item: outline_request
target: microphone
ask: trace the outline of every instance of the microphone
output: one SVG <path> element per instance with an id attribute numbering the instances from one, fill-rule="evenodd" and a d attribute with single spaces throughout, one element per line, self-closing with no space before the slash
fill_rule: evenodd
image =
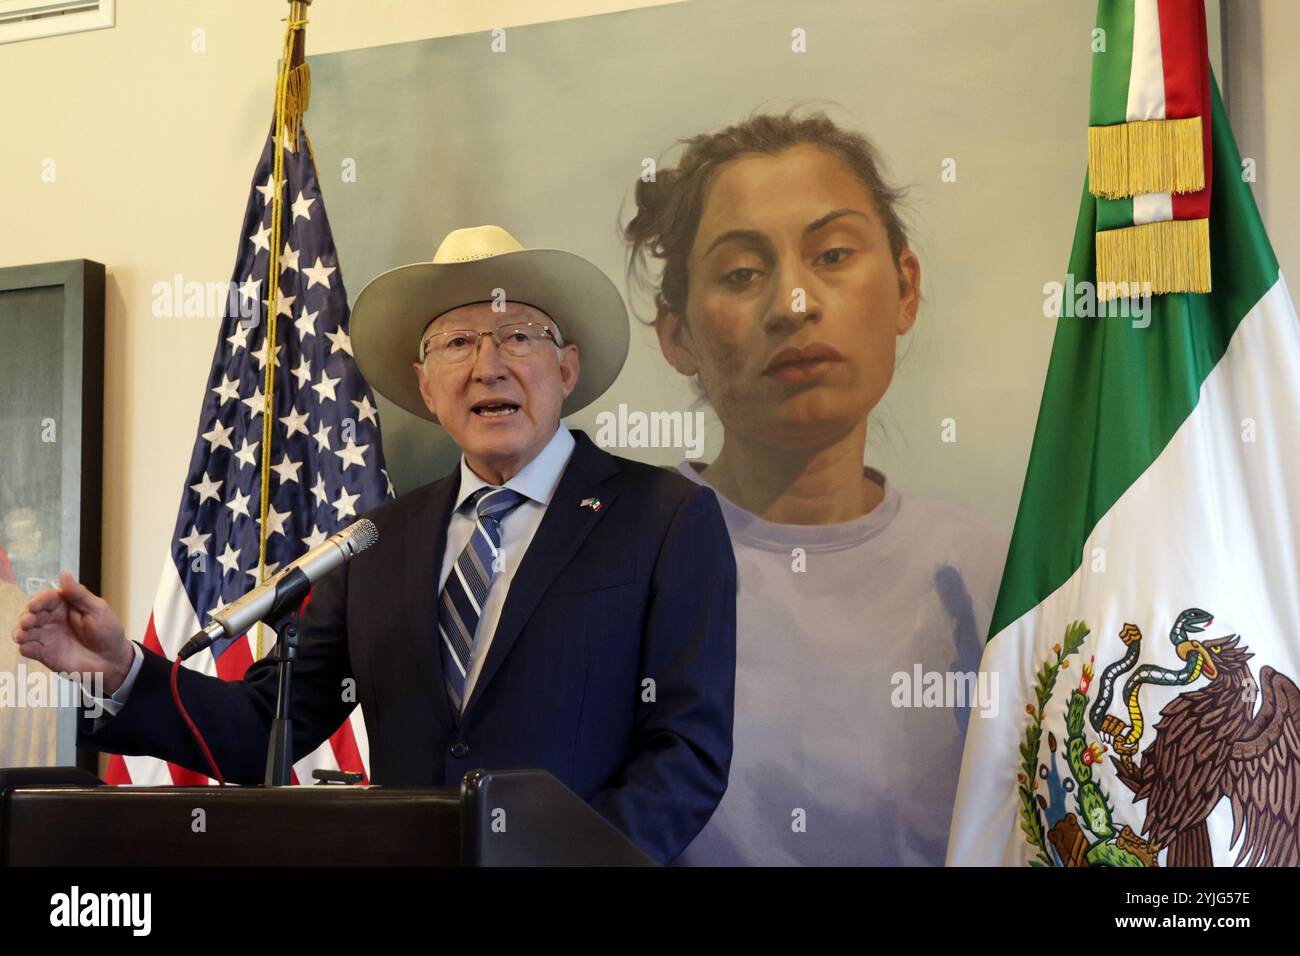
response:
<path id="1" fill-rule="evenodd" d="M 244 633 L 255 623 L 273 617 L 301 602 L 314 583 L 375 543 L 379 536 L 372 520 L 362 519 L 334 535 L 231 604 L 212 614 L 210 623 L 186 643 L 178 655 L 178 660 L 185 660 L 224 637 L 234 638 Z"/>

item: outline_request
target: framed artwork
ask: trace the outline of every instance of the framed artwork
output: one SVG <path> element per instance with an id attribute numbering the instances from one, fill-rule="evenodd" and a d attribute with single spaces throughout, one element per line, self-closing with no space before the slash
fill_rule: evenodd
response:
<path id="1" fill-rule="evenodd" d="M 39 589 L 56 585 L 61 568 L 69 569 L 93 591 L 100 591 L 103 418 L 105 270 L 103 264 L 83 259 L 0 268 L 0 453 L 0 634 L 0 676 L 24 674 L 27 664 L 7 638 L 26 600 Z M 14 706 L 0 723 L 0 766 L 75 762 L 75 723 L 72 708 Z"/>

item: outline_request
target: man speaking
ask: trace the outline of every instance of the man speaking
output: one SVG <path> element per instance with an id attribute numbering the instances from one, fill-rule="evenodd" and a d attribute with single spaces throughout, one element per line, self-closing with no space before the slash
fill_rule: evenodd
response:
<path id="1" fill-rule="evenodd" d="M 378 276 L 360 293 L 352 314 L 355 359 L 372 386 L 397 405 L 440 424 L 464 453 L 454 473 L 368 513 L 379 531 L 378 543 L 315 585 L 302 619 L 293 695 L 294 759 L 313 751 L 360 702 L 369 735 L 372 780 L 381 785 L 455 787 L 471 769 L 541 768 L 551 772 L 656 859 L 670 862 L 704 826 L 725 790 L 732 749 L 736 568 L 728 535 L 713 491 L 671 472 L 610 455 L 559 421 L 604 393 L 625 361 L 629 334 L 623 300 L 609 279 L 587 260 L 559 250 L 525 249 L 499 226 L 483 226 L 449 233 L 431 262 L 403 266 Z M 65 572 L 60 586 L 34 595 L 13 634 L 23 654 L 57 671 L 104 671 L 109 717 L 81 723 L 80 744 L 112 752 L 153 755 L 204 772 L 208 764 L 169 696 L 170 661 L 127 640 L 113 611 Z M 260 783 L 276 696 L 276 668 L 269 654 L 235 683 L 181 669 L 179 694 L 227 780 Z"/>

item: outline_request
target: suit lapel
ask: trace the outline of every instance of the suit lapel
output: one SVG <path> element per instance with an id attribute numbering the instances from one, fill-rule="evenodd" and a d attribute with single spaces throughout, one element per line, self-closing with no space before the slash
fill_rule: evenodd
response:
<path id="1" fill-rule="evenodd" d="M 485 660 L 462 718 L 468 717 L 510 650 L 539 601 L 557 575 L 572 559 L 615 498 L 616 488 L 602 483 L 619 470 L 614 457 L 597 448 L 583 432 L 574 430 L 575 448 L 538 528 L 513 579 Z M 580 505 L 586 498 L 600 498 L 600 510 Z"/>
<path id="2" fill-rule="evenodd" d="M 408 644 L 410 657 L 408 662 L 420 687 L 430 687 L 429 718 L 449 730 L 455 725 L 445 686 L 446 681 L 440 648 L 437 621 L 438 583 L 446 544 L 447 532 L 453 501 L 460 482 L 458 470 L 420 491 L 424 497 L 400 532 L 404 536 L 405 574 L 405 592 L 411 638 Z"/>

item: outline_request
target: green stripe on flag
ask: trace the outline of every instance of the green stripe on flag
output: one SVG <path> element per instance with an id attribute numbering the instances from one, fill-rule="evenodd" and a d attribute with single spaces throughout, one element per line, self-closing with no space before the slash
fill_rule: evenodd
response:
<path id="1" fill-rule="evenodd" d="M 1060 318 L 1058 322 L 1024 488 L 989 637 L 1027 613 L 1068 580 L 1082 564 L 1084 543 L 1099 520 L 1157 457 L 1195 407 L 1202 383 L 1223 355 L 1240 321 L 1278 280 L 1278 266 L 1247 183 L 1242 180 L 1240 156 L 1226 118 L 1217 85 L 1211 75 L 1213 110 L 1213 184 L 1210 222 L 1213 293 L 1159 295 L 1152 300 L 1149 327 L 1135 329 L 1130 318 Z M 1076 282 L 1095 282 L 1095 238 L 1096 202 L 1085 185 L 1069 270 Z"/>
<path id="2" fill-rule="evenodd" d="M 1093 52 L 1092 59 L 1090 106 L 1090 125 L 1099 126 L 1126 123 L 1133 45 L 1133 0 L 1099 0 L 1097 11 L 1097 27 L 1104 31 L 1104 51 Z"/>
<path id="3" fill-rule="evenodd" d="M 1133 198 L 1110 200 L 1098 197 L 1096 212 L 1096 226 L 1098 231 L 1102 231 L 1128 227 L 1134 225 L 1133 214 Z"/>

